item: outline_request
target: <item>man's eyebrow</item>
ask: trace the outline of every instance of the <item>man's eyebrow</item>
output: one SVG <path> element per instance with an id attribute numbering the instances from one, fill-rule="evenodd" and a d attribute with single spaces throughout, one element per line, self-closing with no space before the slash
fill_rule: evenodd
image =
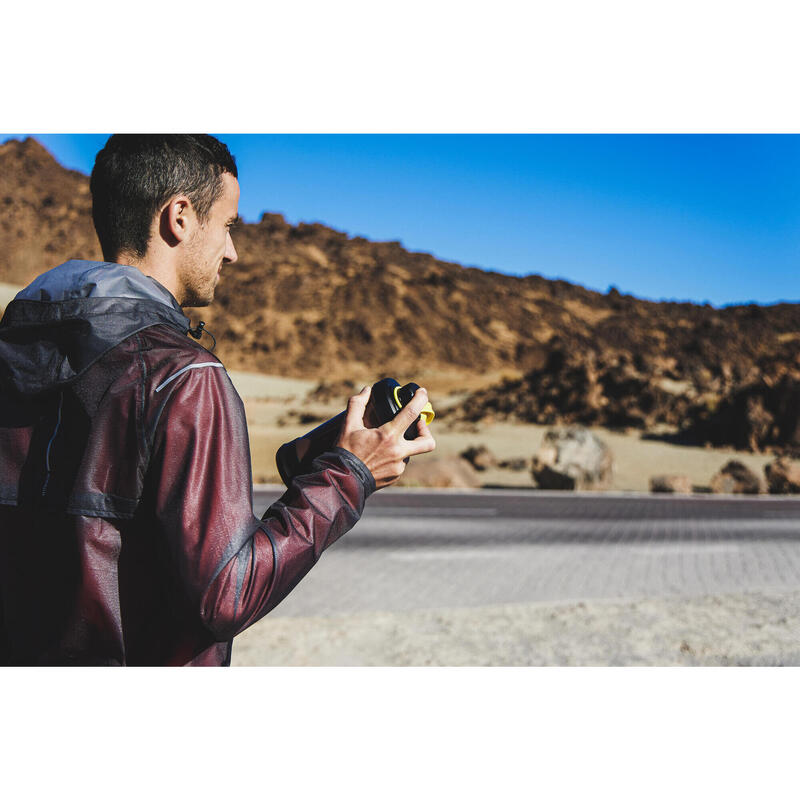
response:
<path id="1" fill-rule="evenodd" d="M 239 215 L 237 214 L 236 216 L 232 217 L 227 220 L 227 224 L 235 225 L 240 223 L 241 219 Z"/>

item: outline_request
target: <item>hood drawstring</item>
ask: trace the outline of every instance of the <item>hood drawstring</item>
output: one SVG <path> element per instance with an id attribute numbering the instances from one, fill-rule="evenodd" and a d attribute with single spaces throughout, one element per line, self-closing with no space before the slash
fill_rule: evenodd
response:
<path id="1" fill-rule="evenodd" d="M 188 329 L 188 334 L 197 340 L 199 340 L 204 333 L 210 336 L 213 342 L 213 344 L 209 352 L 213 352 L 215 350 L 217 342 L 211 331 L 205 329 L 205 321 L 200 321 L 196 327 Z"/>

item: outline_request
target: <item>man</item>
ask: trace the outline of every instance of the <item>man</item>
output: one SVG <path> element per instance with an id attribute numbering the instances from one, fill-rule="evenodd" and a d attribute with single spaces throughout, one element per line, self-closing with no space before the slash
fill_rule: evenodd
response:
<path id="1" fill-rule="evenodd" d="M 92 174 L 93 218 L 106 262 L 69 261 L 38 277 L 9 304 L 0 326 L 0 664 L 229 665 L 233 638 L 283 600 L 329 546 L 356 523 L 371 492 L 397 481 L 409 456 L 433 450 L 435 444 L 423 421 L 414 442 L 402 438 L 428 399 L 421 389 L 395 419 L 378 429 L 365 429 L 362 419 L 370 388 L 351 398 L 337 446 L 314 461 L 311 473 L 298 477 L 260 521 L 253 515 L 251 467 L 244 408 L 221 363 L 188 335 L 190 323 L 180 308 L 209 305 L 223 267 L 237 261 L 230 230 L 237 217 L 239 190 L 236 165 L 224 144 L 210 136 L 112 136 L 97 157 Z"/>

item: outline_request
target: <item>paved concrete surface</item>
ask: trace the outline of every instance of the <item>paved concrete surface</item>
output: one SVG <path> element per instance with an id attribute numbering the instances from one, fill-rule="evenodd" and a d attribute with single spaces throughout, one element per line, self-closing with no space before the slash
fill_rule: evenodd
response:
<path id="1" fill-rule="evenodd" d="M 800 606 L 800 499 L 622 496 L 500 491 L 458 492 L 384 491 L 373 496 L 359 525 L 325 553 L 319 564 L 272 614 L 236 640 L 233 663 L 517 664 L 638 663 L 798 663 L 798 610 Z M 278 495 L 274 492 L 256 495 L 259 512 Z"/>
<path id="2" fill-rule="evenodd" d="M 547 494 L 484 491 L 459 493 L 378 493 L 370 500 L 360 523 L 324 554 L 319 564 L 273 613 L 278 616 L 314 616 L 373 611 L 406 611 L 414 609 L 468 607 L 508 603 L 708 594 L 778 588 L 800 589 L 800 500 L 684 498 Z"/>

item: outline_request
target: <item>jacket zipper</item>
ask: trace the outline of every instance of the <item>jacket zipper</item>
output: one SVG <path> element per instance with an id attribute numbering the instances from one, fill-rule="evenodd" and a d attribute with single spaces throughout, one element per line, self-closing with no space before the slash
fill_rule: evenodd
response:
<path id="1" fill-rule="evenodd" d="M 59 401 L 56 425 L 47 447 L 46 454 L 46 476 L 43 485 L 41 494 L 43 498 L 46 494 L 50 478 L 51 472 L 50 454 L 53 443 L 58 433 L 60 427 L 62 415 L 63 391 L 59 393 Z"/>

